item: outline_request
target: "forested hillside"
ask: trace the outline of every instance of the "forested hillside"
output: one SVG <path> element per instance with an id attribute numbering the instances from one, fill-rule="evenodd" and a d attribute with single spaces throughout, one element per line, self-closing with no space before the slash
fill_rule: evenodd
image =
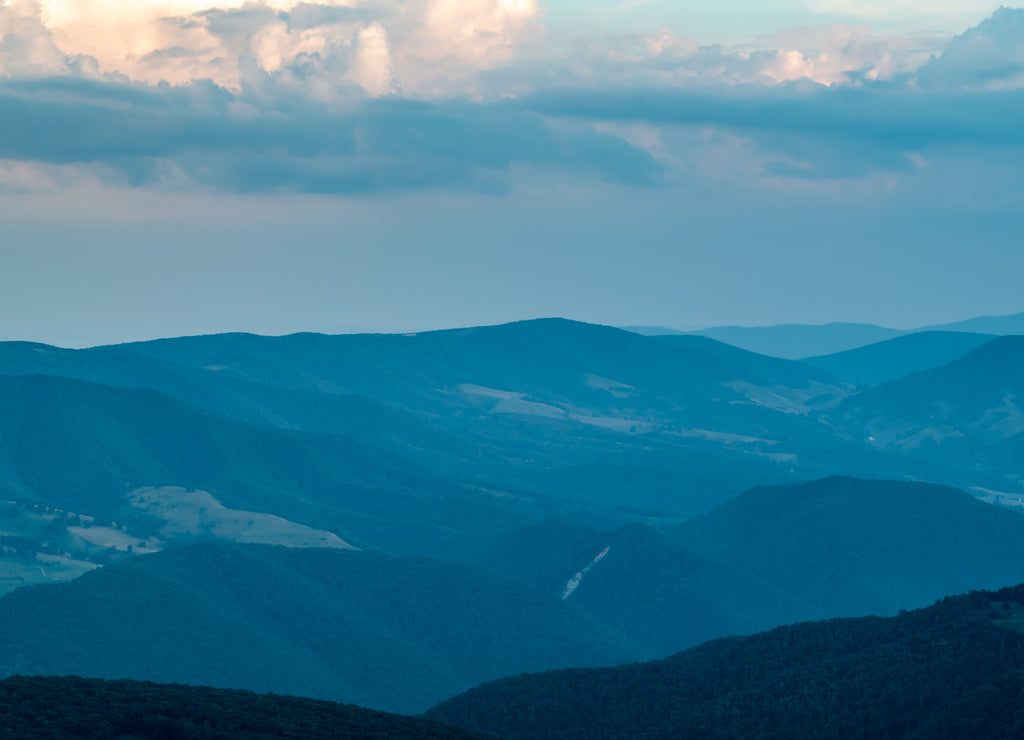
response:
<path id="1" fill-rule="evenodd" d="M 71 674 L 103 678 L 132 678 L 294 694 L 355 703 L 391 711 L 415 712 L 480 682 L 523 671 L 578 665 L 612 665 L 637 659 L 643 653 L 628 639 L 566 603 L 539 595 L 511 581 L 484 576 L 447 562 L 333 549 L 300 549 L 257 545 L 201 544 L 137 557 L 94 571 L 71 583 L 24 587 L 0 599 L 0 676 Z"/>
<path id="2" fill-rule="evenodd" d="M 946 598 L 934 606 L 888 618 L 872 617 L 797 624 L 756 635 L 717 640 L 661 661 L 604 669 L 559 671 L 507 678 L 478 688 L 435 707 L 425 716 L 461 726 L 492 732 L 517 740 L 631 740 L 637 738 L 689 738 L 761 740 L 896 740 L 958 740 L 983 737 L 989 740 L 1014 740 L 1024 736 L 1024 586 Z"/>
<path id="3" fill-rule="evenodd" d="M 961 490 L 925 483 L 835 477 L 791 486 L 754 488 L 715 510 L 676 529 L 674 538 L 681 546 L 761 580 L 797 600 L 835 616 L 882 615 L 925 605 L 944 595 L 979 588 L 999 588 L 1024 580 L 1024 515 L 980 502 Z"/>

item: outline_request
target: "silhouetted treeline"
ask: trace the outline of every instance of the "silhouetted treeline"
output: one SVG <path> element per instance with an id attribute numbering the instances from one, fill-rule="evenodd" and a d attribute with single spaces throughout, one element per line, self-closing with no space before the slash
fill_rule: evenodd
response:
<path id="1" fill-rule="evenodd" d="M 379 712 L 349 705 L 277 695 L 257 695 L 252 692 L 122 680 L 110 681 L 72 677 L 12 677 L 0 682 L 0 737 L 4 740 L 108 740 L 122 736 L 148 740 L 261 740 L 267 738 L 305 740 L 443 740 L 471 740 L 482 736 L 416 718 Z"/>

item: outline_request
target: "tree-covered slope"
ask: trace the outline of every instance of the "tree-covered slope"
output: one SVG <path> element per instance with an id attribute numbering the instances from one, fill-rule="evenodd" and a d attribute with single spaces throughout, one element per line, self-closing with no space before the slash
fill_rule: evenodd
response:
<path id="1" fill-rule="evenodd" d="M 929 484 L 836 477 L 798 485 L 756 488 L 676 530 L 673 537 L 682 546 L 755 577 L 793 598 L 834 615 L 889 614 L 927 604 L 944 594 L 980 587 L 996 588 L 1024 579 L 1024 515 L 980 502 L 960 490 Z"/>
<path id="2" fill-rule="evenodd" d="M 845 400 L 836 410 L 836 418 L 857 434 L 871 438 L 874 444 L 950 460 L 957 459 L 971 461 L 987 447 L 1024 431 L 1024 410 L 1020 399 L 1024 397 L 1024 336 L 1003 336 L 986 343 L 955 361 L 942 367 L 908 376 L 864 391 Z M 1023 473 L 1019 464 L 1004 472 L 1016 475 Z"/>
<path id="3" fill-rule="evenodd" d="M 795 360 L 806 357 L 842 351 L 899 336 L 902 331 L 871 324 L 834 322 L 822 325 L 800 324 L 787 324 L 753 327 L 731 326 L 713 327 L 687 332 L 709 338 L 764 355 Z"/>
<path id="4" fill-rule="evenodd" d="M 352 740 L 483 740 L 484 736 L 426 720 L 311 699 L 203 687 L 122 680 L 109 681 L 70 677 L 13 677 L 0 681 L 0 736 L 6 740 L 109 740 L 113 738 L 144 738 L 148 740 Z"/>
<path id="5" fill-rule="evenodd" d="M 232 419 L 281 428 L 321 433 L 349 435 L 369 444 L 408 453 L 427 448 L 432 455 L 449 454 L 459 458 L 468 455 L 467 446 L 428 421 L 389 405 L 358 395 L 302 390 L 256 382 L 220 372 L 216 366 L 191 367 L 118 347 L 76 350 L 24 342 L 0 342 L 0 376 L 49 375 L 120 387 L 154 390 L 192 405 Z"/>
<path id="6" fill-rule="evenodd" d="M 578 669 L 507 678 L 469 691 L 430 710 L 426 717 L 519 740 L 613 740 L 687 738 L 762 740 L 947 740 L 982 737 L 992 740 L 1011 740 L 1024 736 L 1024 585 L 995 592 L 979 592 L 945 599 L 934 606 L 888 618 L 870 617 L 798 624 L 755 635 L 714 641 L 661 661 L 603 669 Z"/>
<path id="7" fill-rule="evenodd" d="M 797 361 L 758 353 L 705 336 L 690 334 L 669 334 L 653 336 L 652 338 L 666 345 L 686 350 L 706 352 L 718 358 L 725 367 L 732 367 L 737 377 L 752 376 L 774 381 L 779 384 L 794 387 L 803 387 L 814 381 L 827 385 L 834 385 L 840 376 L 820 368 L 810 367 L 802 361 Z"/>
<path id="8" fill-rule="evenodd" d="M 963 332 L 948 332 L 931 331 L 913 333 L 838 353 L 805 358 L 802 362 L 832 374 L 858 386 L 869 386 L 895 380 L 916 373 L 944 366 L 993 339 L 994 335 Z"/>
<path id="9" fill-rule="evenodd" d="M 13 498 L 30 498 L 68 510 L 107 515 L 119 520 L 132 514 L 124 505 L 124 495 L 139 485 L 181 485 L 208 490 L 229 507 L 272 513 L 333 532 L 360 545 L 399 549 L 403 543 L 455 532 L 473 532 L 507 526 L 519 516 L 529 519 L 529 505 L 514 509 L 488 493 L 445 479 L 392 453 L 370 447 L 349 437 L 282 430 L 227 419 L 149 390 L 119 388 L 61 378 L 41 376 L 0 377 L 0 493 Z"/>
<path id="10" fill-rule="evenodd" d="M 209 544 L 170 549 L 155 555 L 141 556 L 92 572 L 68 584 L 24 587 L 0 599 L 0 675 L 82 675 L 101 678 L 132 678 L 294 694 L 349 702 L 394 711 L 421 711 L 437 701 L 486 680 L 524 671 L 579 665 L 613 665 L 640 655 L 625 639 L 567 604 L 541 597 L 510 581 L 486 577 L 448 563 L 347 551 L 243 545 Z"/>
<path id="11" fill-rule="evenodd" d="M 1010 315 L 983 316 L 952 323 L 930 326 L 925 329 L 934 330 L 966 332 L 976 332 L 997 335 L 1019 335 L 1024 334 L 1024 312 Z"/>
<path id="12" fill-rule="evenodd" d="M 813 609 L 801 607 L 777 591 L 748 576 L 681 549 L 650 528 L 636 523 L 612 532 L 598 530 L 567 520 L 556 520 L 485 538 L 454 541 L 434 548 L 435 553 L 492 574 L 517 581 L 553 599 L 561 599 L 629 637 L 645 648 L 647 657 L 661 657 L 719 636 L 760 631 L 777 625 L 822 616 Z"/>

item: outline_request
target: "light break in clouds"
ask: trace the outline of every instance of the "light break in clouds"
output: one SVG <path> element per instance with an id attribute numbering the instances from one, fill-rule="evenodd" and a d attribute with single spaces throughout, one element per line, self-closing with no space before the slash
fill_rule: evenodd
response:
<path id="1" fill-rule="evenodd" d="M 564 9 L 532 0 L 382 0 L 227 2 L 212 6 L 196 0 L 3 0 L 0 10 L 0 217 L 46 212 L 48 221 L 106 212 L 116 222 L 140 193 L 153 195 L 145 219 L 178 209 L 196 219 L 233 220 L 226 210 L 260 197 L 275 202 L 274 213 L 306 213 L 303 199 L 316 198 L 315 219 L 349 218 L 381 208 L 413 230 L 378 242 L 393 264 L 405 263 L 419 236 L 409 208 L 432 198 L 446 202 L 446 218 L 473 244 L 490 244 L 494 233 L 477 198 L 496 208 L 491 221 L 515 218 L 544 222 L 550 250 L 564 250 L 566 264 L 587 264 L 587 246 L 573 238 L 584 204 L 558 221 L 558 203 L 639 198 L 658 214 L 658 223 L 638 223 L 640 209 L 622 213 L 622 234 L 646 232 L 653 245 L 648 268 L 678 263 L 677 249 L 688 249 L 688 207 L 723 224 L 741 213 L 777 214 L 790 231 L 764 245 L 784 263 L 800 243 L 839 244 L 831 235 L 840 223 L 892 223 L 881 239 L 899 248 L 915 233 L 908 219 L 962 213 L 1005 235 L 1024 205 L 1024 10 L 1004 7 L 979 13 L 972 26 L 958 35 L 935 36 L 935 17 L 953 18 L 956 8 L 936 6 L 920 32 L 895 32 L 891 20 L 915 18 L 923 7 L 828 3 L 800 7 L 822 23 L 781 28 L 770 24 L 740 43 L 712 45 L 686 34 L 684 5 L 665 23 L 638 30 L 588 24 L 573 36 Z M 611 269 L 594 279 L 595 293 L 625 308 L 644 291 L 618 294 Z M 650 323 L 667 314 L 671 288 L 643 314 L 599 317 L 614 323 Z M 790 274 L 837 281 L 843 272 L 804 258 Z M 955 245 L 938 241 L 933 250 L 935 274 L 953 275 Z M 492 319 L 533 315 L 525 289 L 522 307 Z M 475 323 L 466 310 L 453 308 L 451 323 Z M 776 320 L 809 320 L 794 309 L 776 314 Z M 346 325 L 375 325 L 370 316 L 339 321 Z M 753 220 L 741 239 L 762 239 Z M 506 267 L 517 258 L 511 251 L 493 258 Z M 387 281 L 384 263 L 373 268 L 382 287 Z M 852 240 L 834 260 L 851 260 Z M 700 258 L 705 270 L 717 260 L 708 252 Z M 705 314 L 680 324 L 715 322 Z M 546 20 L 563 12 L 557 30 Z M 208 204 L 198 216 L 195 197 Z M 473 261 L 461 257 L 456 274 Z"/>

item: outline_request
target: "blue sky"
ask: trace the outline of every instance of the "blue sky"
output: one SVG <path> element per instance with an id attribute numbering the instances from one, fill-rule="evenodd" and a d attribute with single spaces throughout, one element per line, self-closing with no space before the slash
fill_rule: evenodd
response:
<path id="1" fill-rule="evenodd" d="M 206 4 L 200 0 L 47 0 L 4 0 L 0 16 L 0 339 L 29 339 L 73 346 L 210 331 L 404 331 L 559 315 L 602 323 L 692 326 L 864 320 L 902 327 L 1022 310 L 1024 199 L 1024 10 L 968 3 L 720 2 L 711 13 L 698 3 L 501 0 L 391 0 Z"/>

